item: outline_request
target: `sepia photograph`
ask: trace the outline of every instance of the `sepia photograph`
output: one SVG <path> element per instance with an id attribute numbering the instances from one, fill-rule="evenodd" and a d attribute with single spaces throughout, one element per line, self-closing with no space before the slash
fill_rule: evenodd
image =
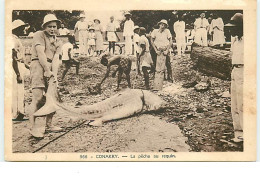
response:
<path id="1" fill-rule="evenodd" d="M 64 154 L 69 153 L 78 154 L 78 160 L 135 160 L 139 159 L 152 160 L 174 160 L 179 153 L 229 153 L 242 154 L 246 151 L 244 141 L 250 140 L 244 135 L 245 129 L 243 119 L 247 122 L 245 111 L 246 91 L 244 83 L 249 75 L 244 73 L 245 51 L 244 46 L 247 35 L 244 28 L 246 11 L 243 7 L 232 9 L 212 8 L 204 9 L 173 8 L 129 9 L 119 8 L 102 10 L 70 8 L 45 10 L 47 9 L 10 8 L 8 34 L 8 48 L 8 68 L 4 77 L 11 86 L 4 91 L 11 105 L 4 117 L 8 122 L 8 138 L 10 145 L 9 151 L 13 154 L 45 154 L 54 154 Z M 251 109 L 253 120 L 256 121 L 255 104 Z M 215 160 L 227 160 L 222 157 Z M 252 63 L 256 59 L 253 54 Z M 251 131 L 256 134 L 255 127 Z M 255 72 L 250 73 L 255 77 Z"/>

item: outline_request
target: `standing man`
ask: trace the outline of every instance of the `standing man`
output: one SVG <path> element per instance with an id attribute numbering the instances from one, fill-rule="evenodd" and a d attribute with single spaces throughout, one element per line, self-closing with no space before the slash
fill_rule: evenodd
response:
<path id="1" fill-rule="evenodd" d="M 207 41 L 207 34 L 209 23 L 207 19 L 205 17 L 205 13 L 201 13 L 200 16 L 200 18 L 197 18 L 194 23 L 194 27 L 196 34 L 195 39 L 195 43 L 196 43 L 202 46 L 208 46 Z"/>
<path id="2" fill-rule="evenodd" d="M 171 63 L 167 62 L 166 61 L 168 56 L 169 59 L 169 49 L 171 48 L 172 44 L 172 36 L 169 30 L 168 28 L 167 30 L 168 25 L 167 21 L 164 19 L 158 23 L 159 27 L 159 29 L 158 30 L 154 30 L 151 35 L 151 43 L 157 55 L 156 64 L 156 70 L 154 84 L 154 90 L 161 90 L 163 85 L 164 76 L 166 65 L 168 65 Z M 170 75 L 171 73 L 171 68 L 170 70 Z"/>
<path id="3" fill-rule="evenodd" d="M 61 27 L 60 29 L 59 27 L 59 35 L 64 36 L 66 36 L 70 34 L 70 31 L 66 28 L 65 27 L 65 26 L 62 22 Z"/>
<path id="4" fill-rule="evenodd" d="M 217 15 L 219 14 L 214 14 L 214 19 L 213 19 L 211 24 L 213 37 L 213 46 L 222 47 L 223 47 L 223 46 L 225 42 L 224 29 L 224 24 L 222 18 Z"/>
<path id="5" fill-rule="evenodd" d="M 75 25 L 74 30 L 74 34 L 75 34 L 77 30 L 79 35 L 78 39 L 79 37 L 79 50 L 81 55 L 84 56 L 88 56 L 88 46 L 87 42 L 88 36 L 88 24 L 85 20 L 85 16 L 84 14 L 80 14 L 79 20 Z"/>
<path id="6" fill-rule="evenodd" d="M 179 15 L 177 17 L 178 19 L 174 24 L 173 28 L 176 35 L 176 40 L 178 55 L 178 57 L 181 57 L 181 55 L 184 55 L 186 46 L 185 35 L 185 22 L 183 20 L 183 16 Z"/>
<path id="7" fill-rule="evenodd" d="M 233 141 L 236 142 L 242 142 L 243 140 L 243 83 L 244 61 L 244 49 L 243 28 L 243 15 L 240 13 L 236 13 L 231 19 L 230 23 L 226 25 L 224 25 L 230 27 L 231 34 L 234 38 L 235 36 L 234 42 L 232 45 L 232 63 L 231 84 L 231 110 L 233 122 L 234 132 L 234 137 Z"/>
<path id="8" fill-rule="evenodd" d="M 36 119 L 33 115 L 42 105 L 43 94 L 47 91 L 47 86 L 49 78 L 53 76 L 57 81 L 57 75 L 58 69 L 57 65 L 59 65 L 59 57 L 61 50 L 61 42 L 58 42 L 56 35 L 58 25 L 60 24 L 60 20 L 57 19 L 55 15 L 51 14 L 47 14 L 44 18 L 42 25 L 43 31 L 39 31 L 34 34 L 32 45 L 32 59 L 30 67 L 31 78 L 32 98 L 31 109 L 30 120 L 32 127 L 30 131 L 31 135 L 38 138 L 42 138 L 44 135 L 44 131 L 40 130 L 39 125 L 36 125 L 35 121 Z M 52 125 L 52 120 L 53 114 L 46 115 L 46 129 L 52 132 L 57 132 L 62 130 L 61 128 L 56 126 Z"/>
<path id="9" fill-rule="evenodd" d="M 14 72 L 13 80 L 12 99 L 12 106 L 13 120 L 18 121 L 24 120 L 25 109 L 24 108 L 24 82 L 23 78 L 25 69 L 25 67 L 29 69 L 29 67 L 26 63 L 25 54 L 25 50 L 21 42 L 18 37 L 19 36 L 23 34 L 24 28 L 29 25 L 28 24 L 23 22 L 24 21 L 17 19 L 19 20 L 14 20 L 12 23 L 13 44 L 12 53 L 12 64 Z"/>
<path id="10" fill-rule="evenodd" d="M 116 26 L 114 22 L 114 16 L 111 16 L 110 18 L 110 22 L 107 24 L 105 36 L 105 41 L 106 39 L 109 43 L 109 51 L 110 53 L 112 48 L 112 52 L 114 53 L 112 53 L 114 56 L 115 50 L 115 44 L 117 40 L 120 41 L 120 40 L 116 32 Z"/>
<path id="11" fill-rule="evenodd" d="M 132 41 L 134 34 L 134 23 L 131 19 L 131 14 L 128 12 L 125 13 L 126 20 L 124 24 L 123 34 L 125 41 L 125 54 L 127 55 L 131 55 L 133 51 L 132 50 Z"/>

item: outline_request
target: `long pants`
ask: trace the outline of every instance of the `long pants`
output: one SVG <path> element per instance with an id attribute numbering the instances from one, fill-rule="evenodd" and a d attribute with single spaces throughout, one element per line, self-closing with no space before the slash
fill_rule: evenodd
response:
<path id="1" fill-rule="evenodd" d="M 80 54 L 87 54 L 88 52 L 88 46 L 87 42 L 88 32 L 85 30 L 80 30 L 79 33 L 79 50 Z"/>
<path id="2" fill-rule="evenodd" d="M 156 68 L 154 83 L 154 90 L 162 90 L 163 85 L 164 75 L 166 67 L 166 56 L 162 53 L 159 55 L 157 55 Z"/>
<path id="3" fill-rule="evenodd" d="M 196 30 L 195 39 L 195 43 L 196 43 L 203 46 L 207 46 L 207 32 L 206 28 L 200 28 Z"/>
<path id="4" fill-rule="evenodd" d="M 243 69 L 244 71 L 243 67 L 241 68 L 235 68 L 237 67 L 233 68 L 231 75 L 231 110 L 233 122 L 234 131 L 235 133 L 235 137 L 237 137 L 236 134 L 243 131 Z"/>
<path id="5" fill-rule="evenodd" d="M 177 51 L 179 56 L 184 53 L 185 53 L 186 46 L 185 37 L 185 33 L 181 35 L 176 35 L 176 39 Z"/>
<path id="6" fill-rule="evenodd" d="M 14 71 L 13 74 L 13 78 L 12 95 L 12 109 L 13 117 L 15 117 L 20 113 L 24 114 L 25 113 L 24 104 L 24 77 L 23 79 L 25 68 L 23 63 L 18 62 L 18 66 L 20 74 L 22 78 L 23 82 L 19 84 L 17 82 L 17 77 Z"/>
<path id="7" fill-rule="evenodd" d="M 128 55 L 130 54 L 131 56 L 132 52 L 132 40 L 131 36 L 125 36 L 125 54 Z"/>

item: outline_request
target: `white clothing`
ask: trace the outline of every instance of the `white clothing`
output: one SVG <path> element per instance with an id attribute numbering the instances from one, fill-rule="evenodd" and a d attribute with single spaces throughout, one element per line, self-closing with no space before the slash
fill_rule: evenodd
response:
<path id="1" fill-rule="evenodd" d="M 232 45 L 232 64 L 244 64 L 244 43 L 243 36 L 239 41 L 238 37 L 236 37 L 233 44 Z"/>
<path id="2" fill-rule="evenodd" d="M 133 30 L 134 32 L 134 23 L 131 19 L 126 21 L 125 20 L 123 32 L 123 36 L 133 36 L 134 34 Z"/>
<path id="3" fill-rule="evenodd" d="M 116 33 L 115 35 L 116 28 L 115 24 L 110 22 L 107 24 L 106 30 L 107 32 L 107 40 L 110 42 L 116 42 L 117 40 Z"/>
<path id="4" fill-rule="evenodd" d="M 211 23 L 211 27 L 213 32 L 213 45 L 217 45 L 219 44 L 221 45 L 225 43 L 224 30 L 224 24 L 222 18 L 216 18 L 218 19 L 213 19 Z"/>
<path id="5" fill-rule="evenodd" d="M 131 36 L 125 36 L 125 54 L 128 55 L 130 54 L 131 56 L 132 52 L 132 40 Z"/>
<path id="6" fill-rule="evenodd" d="M 68 53 L 70 49 L 71 53 L 72 53 L 73 47 L 73 45 L 69 42 L 68 42 L 66 43 L 62 46 L 62 60 L 70 60 Z M 72 56 L 72 54 L 70 55 Z"/>
<path id="7" fill-rule="evenodd" d="M 95 33 L 89 33 L 88 36 L 89 37 L 88 40 L 88 45 L 95 45 L 95 41 L 96 37 Z"/>
<path id="8" fill-rule="evenodd" d="M 83 30 L 84 31 L 88 30 L 88 23 L 85 21 L 81 22 L 83 21 L 77 21 L 77 23 L 75 25 L 75 30 L 77 27 L 78 32 L 79 31 Z"/>
<path id="9" fill-rule="evenodd" d="M 183 21 L 176 21 L 174 24 L 174 31 L 176 35 L 176 43 L 177 47 L 178 55 L 180 55 L 185 52 L 186 45 L 185 36 L 185 22 Z"/>
<path id="10" fill-rule="evenodd" d="M 140 36 L 138 34 L 134 34 L 133 40 L 134 42 L 134 54 L 139 53 L 140 53 L 140 48 L 138 44 L 140 39 Z"/>
<path id="11" fill-rule="evenodd" d="M 207 46 L 208 45 L 207 42 L 207 28 L 209 25 L 208 20 L 206 18 L 200 19 L 202 18 L 197 18 L 194 23 L 195 29 L 196 30 L 195 41 L 196 43 L 203 46 Z"/>
<path id="12" fill-rule="evenodd" d="M 194 23 L 195 29 L 203 28 L 207 28 L 209 25 L 209 23 L 207 19 L 206 18 L 200 19 L 202 18 L 197 18 Z"/>
<path id="13" fill-rule="evenodd" d="M 198 30 L 197 28 L 195 35 L 195 40 L 194 38 L 195 43 L 196 43 L 203 46 L 207 46 L 207 32 L 206 28 L 199 28 Z"/>
<path id="14" fill-rule="evenodd" d="M 66 28 L 62 28 L 64 29 L 60 28 L 59 31 L 59 35 L 67 35 L 71 32 Z"/>
<path id="15" fill-rule="evenodd" d="M 81 54 L 87 54 L 88 48 L 88 43 L 87 45 L 88 37 L 88 31 L 84 30 L 80 30 L 79 33 L 79 49 Z"/>
<path id="16" fill-rule="evenodd" d="M 168 46 L 171 38 L 172 38 L 172 36 L 169 30 L 170 29 L 164 29 L 164 31 L 162 31 L 158 29 L 154 29 L 151 34 L 151 36 L 154 40 L 154 43 L 157 48 L 164 48 Z"/>

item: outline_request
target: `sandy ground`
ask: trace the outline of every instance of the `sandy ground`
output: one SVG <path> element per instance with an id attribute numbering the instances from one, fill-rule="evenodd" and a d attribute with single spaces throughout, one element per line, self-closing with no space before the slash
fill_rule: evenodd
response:
<path id="1" fill-rule="evenodd" d="M 172 63 L 174 83 L 164 82 L 164 86 L 163 91 L 156 93 L 168 102 L 168 108 L 162 111 L 148 113 L 124 119 L 106 123 L 101 127 L 92 127 L 86 124 L 82 124 L 74 129 L 79 123 L 69 123 L 69 118 L 55 116 L 53 124 L 63 127 L 64 131 L 59 133 L 46 133 L 44 139 L 38 140 L 30 136 L 28 130 L 30 126 L 28 121 L 20 122 L 13 122 L 13 152 L 31 153 L 35 151 L 40 152 L 172 152 L 189 151 L 193 152 L 232 151 L 243 151 L 243 144 L 232 144 L 233 130 L 230 108 L 230 97 L 222 97 L 223 93 L 228 91 L 230 87 L 230 81 L 221 80 L 217 78 L 207 76 L 200 73 L 195 70 L 188 54 L 183 58 L 172 57 Z M 102 95 L 90 95 L 86 86 L 94 85 L 102 79 L 106 68 L 99 63 L 97 58 L 86 59 L 81 57 L 80 75 L 75 75 L 75 68 L 72 68 L 67 74 L 64 81 L 59 83 L 59 88 L 62 100 L 68 105 L 77 107 L 83 104 L 92 104 L 105 99 L 116 93 L 116 78 L 110 78 L 106 80 L 102 87 Z M 193 87 L 187 89 L 181 86 L 196 77 L 208 79 L 212 82 L 209 90 L 202 92 L 195 91 Z M 143 77 L 137 77 L 135 71 L 131 71 L 132 88 L 144 88 Z M 31 91 L 29 87 L 29 78 L 25 79 L 26 91 L 26 113 L 28 114 L 31 97 Z M 44 118 L 38 118 L 38 123 L 44 126 Z M 126 88 L 126 80 L 122 81 L 121 89 Z M 52 142 L 40 150 L 36 150 L 52 140 Z M 66 134 L 56 140 L 54 140 L 63 134 Z M 61 67 L 60 75 L 62 71 L 63 67 Z"/>

